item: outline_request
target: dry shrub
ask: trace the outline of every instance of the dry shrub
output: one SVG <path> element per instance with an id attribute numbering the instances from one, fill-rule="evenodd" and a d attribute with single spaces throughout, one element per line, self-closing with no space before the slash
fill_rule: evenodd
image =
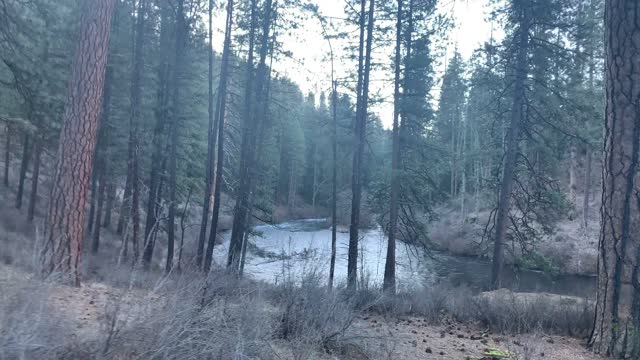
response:
<path id="1" fill-rule="evenodd" d="M 50 287 L 46 284 L 33 281 L 28 281 L 19 285 L 3 285 L 0 294 L 0 359 L 24 359 L 39 358 L 43 359 L 68 357 L 69 349 L 75 347 L 74 340 L 67 336 L 71 331 L 72 324 L 63 316 L 52 308 L 50 301 L 51 296 Z"/>
<path id="2" fill-rule="evenodd" d="M 507 290 L 501 290 L 489 293 L 485 293 L 474 298 L 477 320 L 494 330 L 502 333 L 511 334 L 532 333 L 540 330 L 559 335 L 582 336 L 588 335 L 592 325 L 594 314 L 593 302 L 572 297 L 546 294 L 536 294 L 514 293 Z"/>

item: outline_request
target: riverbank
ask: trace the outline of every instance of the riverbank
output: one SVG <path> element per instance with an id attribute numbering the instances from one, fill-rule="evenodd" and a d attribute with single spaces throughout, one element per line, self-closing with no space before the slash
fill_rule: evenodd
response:
<path id="1" fill-rule="evenodd" d="M 582 220 L 578 218 L 572 219 L 559 219 L 555 225 L 551 233 L 542 235 L 538 241 L 529 240 L 525 246 L 526 252 L 523 252 L 522 244 L 514 240 L 508 241 L 506 246 L 505 259 L 507 263 L 518 267 L 544 271 L 555 274 L 592 276 L 597 273 L 599 222 L 598 214 L 594 210 L 586 230 L 582 225 Z M 468 212 L 465 217 L 461 215 L 459 204 L 454 202 L 445 206 L 439 207 L 437 211 L 439 215 L 437 219 L 428 225 L 430 242 L 438 249 L 455 255 L 479 257 L 489 259 L 493 250 L 493 242 L 489 239 L 483 239 L 490 213 L 489 209 Z M 597 202 L 593 202 L 592 208 L 597 208 Z"/>

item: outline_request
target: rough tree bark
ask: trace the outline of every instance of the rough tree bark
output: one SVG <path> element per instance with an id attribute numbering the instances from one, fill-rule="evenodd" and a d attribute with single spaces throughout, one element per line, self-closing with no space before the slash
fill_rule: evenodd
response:
<path id="1" fill-rule="evenodd" d="M 368 98 L 368 87 L 371 63 L 371 54 L 374 19 L 375 0 L 370 0 L 370 5 L 368 16 L 366 46 L 366 51 L 363 56 L 362 49 L 364 38 L 365 0 L 362 0 L 361 6 L 360 23 L 360 42 L 359 46 L 358 95 L 355 130 L 355 142 L 356 146 L 353 158 L 352 189 L 352 203 L 348 253 L 348 273 L 347 286 L 350 291 L 355 291 L 357 283 L 357 270 L 360 214 L 362 183 L 361 184 L 362 161 L 366 137 L 366 130 Z M 364 69 L 362 66 L 364 56 Z"/>
<path id="2" fill-rule="evenodd" d="M 519 11 L 519 28 L 517 34 L 517 40 L 514 88 L 510 122 L 506 136 L 506 148 L 496 220 L 494 248 L 491 281 L 491 287 L 495 289 L 500 288 L 504 258 L 504 252 L 503 248 L 507 230 L 512 191 L 516 167 L 519 142 L 520 129 L 524 114 L 525 84 L 528 70 L 527 63 L 529 42 L 530 16 L 528 4 L 521 4 Z"/>
<path id="3" fill-rule="evenodd" d="M 605 155 L 603 171 L 603 188 L 601 212 L 596 313 L 593 330 L 589 343 L 594 351 L 608 356 L 626 359 L 640 359 L 640 177 L 639 173 L 640 147 L 640 88 L 636 85 L 640 75 L 640 25 L 636 19 L 640 11 L 640 2 L 633 0 L 607 0 L 605 4 L 605 50 L 606 58 L 605 81 Z M 631 280 L 631 299 L 622 289 Z"/>
<path id="4" fill-rule="evenodd" d="M 80 277 L 78 269 L 85 226 L 85 208 L 98 124 L 98 118 L 101 106 L 111 23 L 115 0 L 104 0 L 92 1 L 84 0 L 82 8 L 80 31 L 73 59 L 69 91 L 64 114 L 56 166 L 52 181 L 52 186 L 44 239 L 45 243 L 42 254 L 42 271 L 46 276 L 60 271 L 76 286 L 80 286 Z"/>
<path id="5" fill-rule="evenodd" d="M 395 294 L 396 286 L 395 272 L 396 268 L 396 235 L 398 216 L 398 203 L 400 183 L 399 172 L 400 168 L 400 123 L 399 119 L 400 109 L 400 88 L 402 29 L 402 22 L 403 0 L 398 0 L 396 35 L 395 64 L 394 97 L 394 112 L 392 136 L 392 172 L 390 195 L 390 203 L 389 232 L 383 286 L 384 293 Z"/>

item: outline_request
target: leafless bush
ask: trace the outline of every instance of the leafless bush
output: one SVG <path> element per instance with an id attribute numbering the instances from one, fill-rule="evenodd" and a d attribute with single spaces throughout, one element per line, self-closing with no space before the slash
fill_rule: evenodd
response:
<path id="1" fill-rule="evenodd" d="M 560 335 L 581 336 L 587 335 L 591 327 L 594 314 L 593 303 L 587 300 L 544 294 L 521 294 L 513 293 L 502 290 L 495 296 L 481 296 L 474 298 L 477 320 L 494 330 L 502 333 L 513 334 L 529 333 L 543 330 L 548 333 L 552 333 Z"/>
<path id="2" fill-rule="evenodd" d="M 0 294 L 0 359 L 58 358 L 64 353 L 66 348 L 71 348 L 73 340 L 66 336 L 70 331 L 71 325 L 65 317 L 52 309 L 50 289 L 46 284 L 30 281 L 20 286 L 4 286 Z"/>
<path id="3" fill-rule="evenodd" d="M 384 307 L 382 310 L 386 315 L 397 316 L 415 316 L 422 317 L 435 324 L 439 324 L 447 314 L 453 316 L 460 321 L 470 321 L 473 317 L 473 304 L 471 300 L 473 297 L 471 290 L 465 287 L 456 287 L 446 284 L 439 284 L 432 287 L 421 287 L 417 289 L 409 289 L 401 291 L 394 297 L 385 299 L 383 303 Z"/>
<path id="4" fill-rule="evenodd" d="M 204 281 L 200 280 L 181 285 L 169 285 L 170 289 L 161 289 L 160 304 L 156 304 L 135 319 L 124 329 L 116 334 L 112 340 L 112 344 L 105 355 L 109 358 L 125 358 L 132 357 L 150 359 L 218 359 L 255 358 L 260 357 L 266 359 L 277 357 L 271 349 L 270 342 L 273 325 L 273 311 L 264 300 L 259 287 L 233 286 L 229 279 L 216 279 L 215 291 Z"/>
<path id="5" fill-rule="evenodd" d="M 323 285 L 323 279 L 315 271 L 303 275 L 299 283 L 290 279 L 284 282 L 272 291 L 272 300 L 278 305 L 278 324 L 276 335 L 292 344 L 295 351 L 293 356 L 297 359 L 306 359 L 312 351 L 323 350 L 330 352 L 340 352 L 349 347 L 351 352 L 356 351 L 357 345 L 344 336 L 358 315 L 365 311 L 366 306 L 361 303 L 363 298 L 338 290 L 329 292 Z"/>

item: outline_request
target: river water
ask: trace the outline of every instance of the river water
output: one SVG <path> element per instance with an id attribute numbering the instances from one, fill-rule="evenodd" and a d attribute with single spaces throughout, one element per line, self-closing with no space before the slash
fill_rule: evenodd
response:
<path id="1" fill-rule="evenodd" d="M 331 250 L 331 230 L 325 219 L 308 219 L 291 221 L 275 225 L 260 225 L 255 227 L 256 235 L 252 237 L 250 249 L 247 253 L 245 273 L 259 280 L 277 283 L 285 277 L 301 278 L 304 274 L 315 273 L 328 278 L 329 265 Z M 426 252 L 421 249 L 398 242 L 397 247 L 397 282 L 399 287 L 412 288 L 431 285 L 440 282 L 448 282 L 456 286 L 466 286 L 477 291 L 486 290 L 492 266 L 487 260 L 470 257 L 457 256 L 439 252 Z M 559 275 L 555 276 L 541 272 L 506 268 L 503 277 L 503 286 L 519 292 L 546 292 L 565 295 L 588 297 L 595 293 L 595 278 L 587 276 Z M 365 279 L 371 285 L 382 283 L 386 253 L 386 237 L 380 229 L 361 230 L 358 269 L 358 279 Z M 335 275 L 337 283 L 346 282 L 349 233 L 337 232 L 337 253 Z M 230 235 L 225 233 L 223 245 L 216 247 L 216 260 L 222 263 L 227 253 Z"/>

